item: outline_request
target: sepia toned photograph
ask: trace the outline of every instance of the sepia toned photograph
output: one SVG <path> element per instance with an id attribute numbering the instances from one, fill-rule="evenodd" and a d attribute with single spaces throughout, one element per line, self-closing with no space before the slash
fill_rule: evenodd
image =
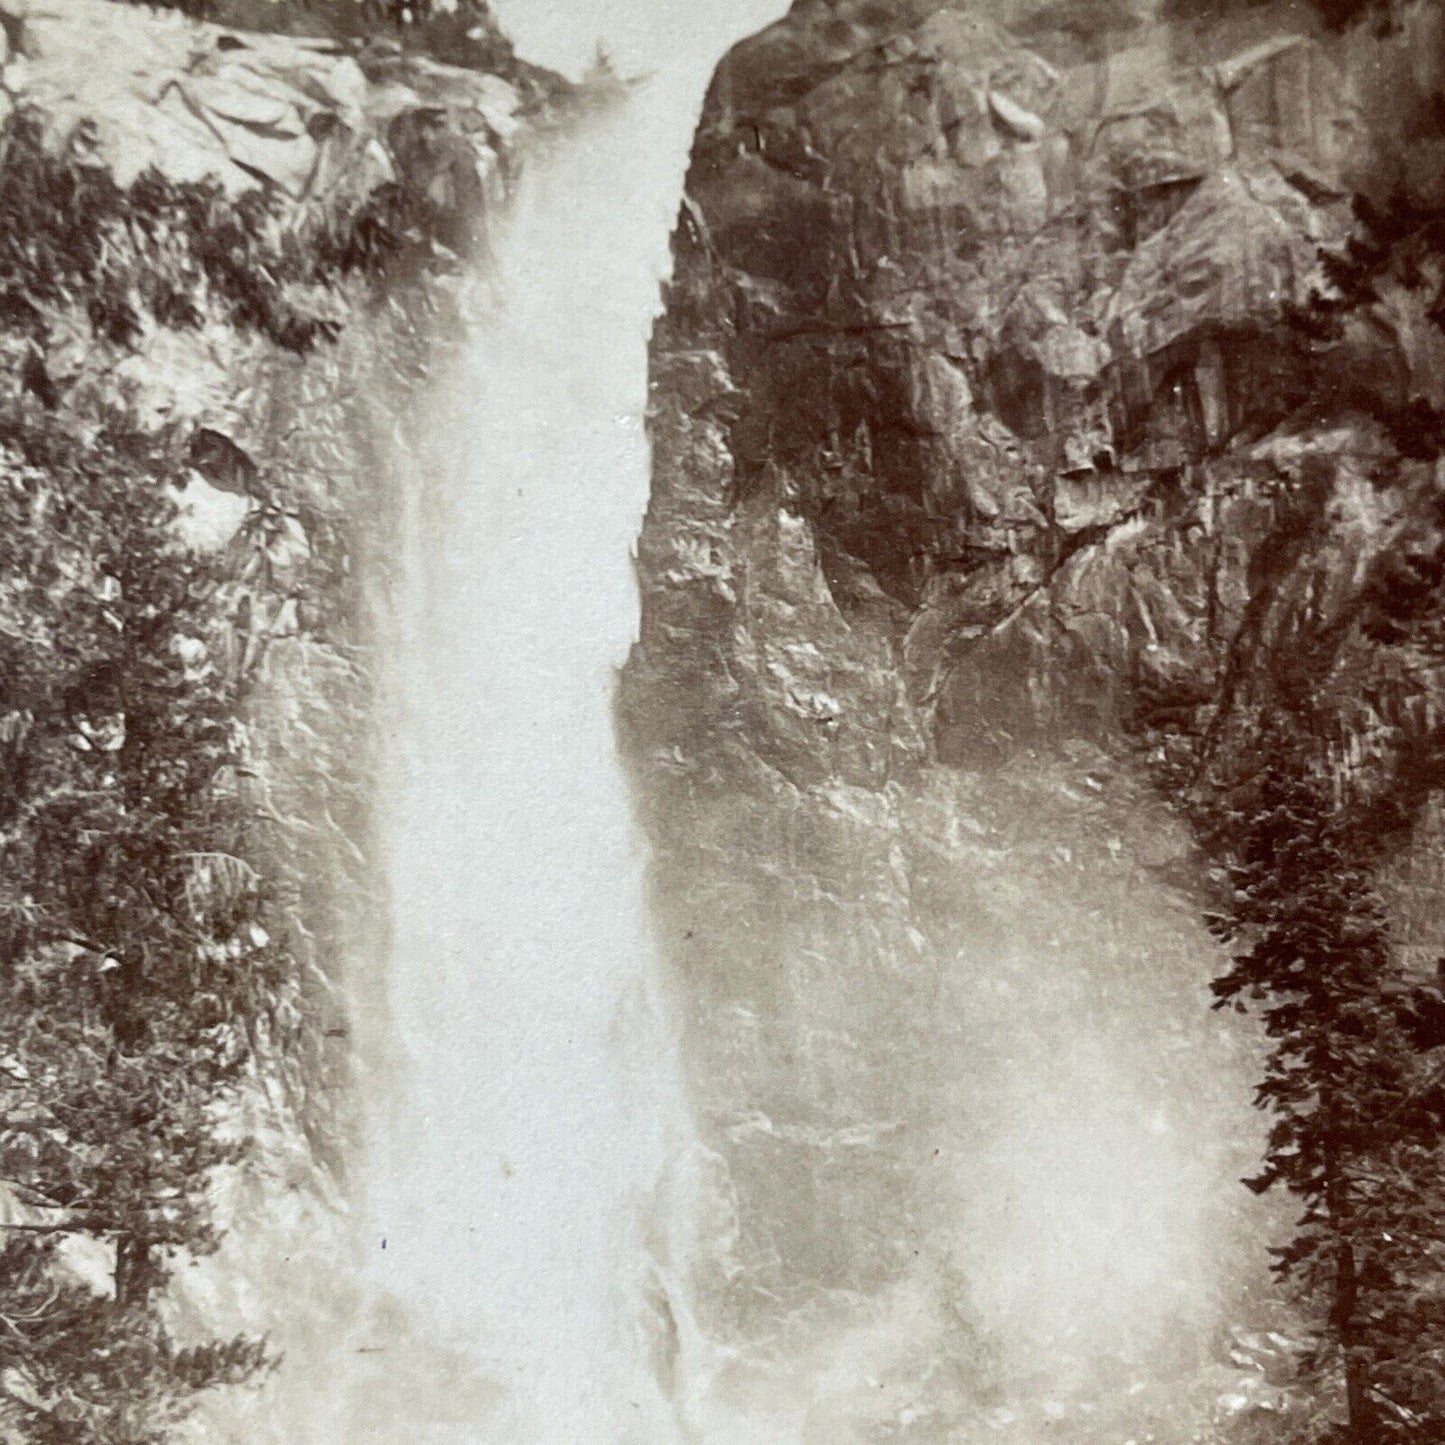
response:
<path id="1" fill-rule="evenodd" d="M 1445 2 L 1405 0 L 0 0 L 0 1445 L 1445 1445 Z"/>

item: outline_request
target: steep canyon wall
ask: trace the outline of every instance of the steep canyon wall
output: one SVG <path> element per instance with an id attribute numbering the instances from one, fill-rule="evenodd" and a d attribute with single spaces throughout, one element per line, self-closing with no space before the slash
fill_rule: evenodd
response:
<path id="1" fill-rule="evenodd" d="M 1270 1221 L 1236 1184 L 1257 1155 L 1252 1035 L 1209 1014 L 1207 984 L 1224 957 L 1203 926 L 1213 863 L 1183 804 L 1243 769 L 1249 742 L 1306 676 L 1331 688 L 1323 726 L 1341 779 L 1399 817 L 1382 869 L 1400 937 L 1423 963 L 1438 951 L 1428 793 L 1438 677 L 1407 638 L 1381 645 L 1382 572 L 1397 555 L 1435 556 L 1440 478 L 1413 422 L 1445 400 L 1445 350 L 1410 285 L 1386 287 L 1324 340 L 1299 321 L 1331 287 L 1320 258 L 1354 234 L 1357 195 L 1423 213 L 1440 204 L 1445 14 L 1417 3 L 1331 29 L 1310 5 L 1067 5 L 799 0 L 787 19 L 734 50 L 717 72 L 696 140 L 664 317 L 652 340 L 654 488 L 639 551 L 643 632 L 622 680 L 622 729 L 653 854 L 652 889 L 702 1147 L 685 1184 L 692 1227 L 662 1230 L 682 1412 L 700 1439 L 945 1440 L 970 1421 L 1030 1440 L 1057 1426 L 1072 1439 L 1192 1439 L 1270 1401 L 1237 1331 L 1280 1322 L 1261 1277 Z"/>
<path id="2" fill-rule="evenodd" d="M 254 13 L 308 33 L 222 27 L 147 7 L 65 0 L 5 7 L 0 83 L 0 484 L 5 510 L 3 712 L 6 825 L 3 1174 L 4 1317 L 13 1323 L 0 1373 L 0 1433 L 6 1438 L 155 1439 L 181 1432 L 198 1388 L 246 1380 L 257 1352 L 217 1340 L 265 1335 L 283 1361 L 262 1390 L 212 1391 L 192 1438 L 324 1440 L 480 1418 L 493 1393 L 362 1275 L 349 1204 L 369 1103 L 357 1081 L 385 1079 L 396 1054 L 386 1004 L 388 921 L 377 815 L 388 698 L 381 660 L 399 586 L 397 539 L 434 372 L 466 334 L 471 265 L 528 143 L 560 116 L 571 88 L 496 47 L 495 67 L 448 63 L 369 16 L 361 34 L 326 36 L 313 6 Z M 467 22 L 486 39 L 484 7 Z"/>

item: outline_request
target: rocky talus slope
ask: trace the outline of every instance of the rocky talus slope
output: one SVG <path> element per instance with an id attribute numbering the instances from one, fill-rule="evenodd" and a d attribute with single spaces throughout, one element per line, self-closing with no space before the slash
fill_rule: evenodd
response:
<path id="1" fill-rule="evenodd" d="M 1279 1321 L 1259 1267 L 1267 1223 L 1234 1182 L 1256 1156 L 1250 1037 L 1209 1014 L 1205 984 L 1224 956 L 1203 928 L 1219 855 L 1197 820 L 1244 772 L 1268 718 L 1307 715 L 1323 766 L 1358 808 L 1378 814 L 1377 875 L 1402 952 L 1423 967 L 1445 949 L 1438 906 L 1439 653 L 1403 615 L 1438 582 L 1445 342 L 1438 325 L 1438 258 L 1391 271 L 1348 306 L 1323 255 L 1345 254 L 1367 216 L 1429 217 L 1445 202 L 1445 10 L 1400 4 L 1333 27 L 1314 5 L 799 0 L 785 20 L 733 51 L 716 74 L 696 139 L 666 310 L 652 343 L 654 483 L 639 555 L 644 614 L 620 707 L 653 862 L 660 935 L 705 1150 L 695 1234 L 659 1243 L 696 1317 L 678 1338 L 714 1371 L 687 1406 L 697 1421 L 775 1414 L 807 1441 L 952 1440 L 969 1423 L 1022 1437 L 1208 1439 L 1280 1404 L 1254 1329 Z"/>

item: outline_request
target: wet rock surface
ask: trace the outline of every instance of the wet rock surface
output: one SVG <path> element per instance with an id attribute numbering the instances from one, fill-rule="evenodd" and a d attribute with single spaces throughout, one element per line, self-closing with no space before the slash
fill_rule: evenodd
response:
<path id="1" fill-rule="evenodd" d="M 1378 576 L 1405 539 L 1432 557 L 1442 477 L 1403 419 L 1445 387 L 1445 354 L 1407 288 L 1383 293 L 1326 341 L 1295 324 L 1327 283 L 1320 258 L 1353 232 L 1352 197 L 1440 205 L 1445 14 L 1426 4 L 1398 7 L 1391 24 L 1329 30 L 1308 6 L 1085 7 L 800 2 L 786 20 L 736 49 L 717 72 L 697 136 L 666 311 L 652 341 L 654 490 L 638 554 L 645 614 L 621 699 L 693 1099 L 702 1122 L 715 1224 L 673 1248 L 717 1370 L 689 1407 L 699 1422 L 773 1415 L 806 1440 L 946 1440 L 969 1424 L 1031 1438 L 1052 1409 L 1077 1439 L 1192 1438 L 1232 1412 L 1272 1408 L 1261 1371 L 1218 1346 L 1220 1323 L 1257 1308 L 1220 1258 L 1254 1259 L 1268 1225 L 1235 1197 L 1251 1151 L 1249 1039 L 1210 1020 L 1204 984 L 1222 958 L 1197 921 L 1208 861 L 1169 804 L 1238 767 L 1244 743 L 1302 670 L 1330 677 L 1340 773 L 1410 816 L 1387 866 L 1399 935 L 1422 961 L 1434 952 L 1430 816 L 1396 795 L 1403 760 L 1435 756 L 1437 676 L 1407 640 L 1381 646 Z M 1082 1137 L 1117 1161 L 1106 1184 L 1068 1142 Z"/>

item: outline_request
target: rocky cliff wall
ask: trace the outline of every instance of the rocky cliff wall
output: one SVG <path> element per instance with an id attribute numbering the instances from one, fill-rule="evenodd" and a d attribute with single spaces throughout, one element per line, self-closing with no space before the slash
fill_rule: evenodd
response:
<path id="1" fill-rule="evenodd" d="M 141 7 L 63 0 L 5 14 L 0 141 L 0 497 L 6 510 L 3 618 L 5 929 L 0 1040 L 7 1073 L 0 1194 L 8 1342 L 0 1359 L 0 1433 L 6 1440 L 168 1438 L 186 1416 L 196 1387 L 245 1379 L 255 1352 L 216 1339 L 265 1334 L 286 1358 L 263 1394 L 225 1395 L 192 1424 L 198 1438 L 323 1440 L 357 1428 L 421 1428 L 428 1395 L 442 1413 L 481 1408 L 445 1349 L 403 1367 L 409 1323 L 354 1279 L 344 1166 L 359 1140 L 355 1072 L 383 1067 L 385 902 L 374 836 L 383 699 L 376 664 L 396 576 L 398 526 L 428 378 L 465 330 L 467 276 L 526 144 L 566 110 L 564 82 L 512 63 L 506 77 L 384 44 L 310 39 L 207 25 Z M 380 1335 L 390 1372 L 359 1352 Z"/>
<path id="2" fill-rule="evenodd" d="M 70 0 L 14 19 L 4 74 L 6 120 L 33 118 L 39 130 L 10 140 L 11 174 L 41 155 L 51 158 L 42 182 L 91 181 L 63 199 L 95 230 L 95 251 L 69 272 L 45 249 L 9 293 L 22 322 L 5 330 L 3 386 L 12 430 L 31 422 L 83 436 L 108 417 L 159 443 L 173 479 L 178 539 L 222 559 L 218 609 L 235 628 L 206 663 L 238 683 L 261 805 L 295 824 L 273 835 L 330 957 L 307 964 L 323 976 L 366 954 L 385 921 L 356 905 L 376 888 L 355 850 L 367 846 L 375 780 L 373 654 L 398 565 L 394 531 L 404 485 L 408 417 L 450 342 L 463 334 L 468 271 L 527 139 L 560 117 L 563 83 L 531 71 L 515 85 L 494 74 L 445 65 L 392 48 L 233 30 L 101 0 Z M 28 194 L 11 178 L 5 207 L 22 234 Z M 344 999 L 329 1007 L 328 1025 L 346 1023 Z M 330 836 L 322 848 L 301 835 L 310 826 Z"/>
<path id="3" fill-rule="evenodd" d="M 1216 1332 L 1269 1321 L 1257 1266 L 1269 1220 L 1241 1204 L 1233 1182 L 1259 1144 L 1248 1119 L 1251 1037 L 1211 1023 L 1204 985 L 1223 957 L 1198 920 L 1211 889 L 1209 848 L 1187 825 L 1189 799 L 1229 789 L 1264 721 L 1311 692 L 1310 721 L 1344 791 L 1395 819 L 1382 859 L 1399 936 L 1422 962 L 1438 952 L 1431 822 L 1420 812 L 1436 750 L 1437 669 L 1408 627 L 1383 644 L 1389 570 L 1403 551 L 1432 576 L 1440 475 L 1429 437 L 1445 374 L 1429 279 L 1395 276 L 1325 334 L 1302 320 L 1332 288 L 1323 259 L 1357 232 L 1360 196 L 1397 216 L 1440 207 L 1445 12 L 1415 3 L 1332 29 L 1310 5 L 801 4 L 783 22 L 736 49 L 718 70 L 697 136 L 665 314 L 652 341 L 654 489 L 639 552 L 643 630 L 623 680 L 622 721 L 654 858 L 652 886 L 707 1163 L 708 1226 L 665 1245 L 720 1364 L 689 1406 L 697 1422 L 773 1416 L 804 1440 L 949 1440 L 969 1421 L 1027 1438 L 1068 1416 L 1069 1438 L 1198 1439 L 1262 1405 L 1267 1371 Z"/>

